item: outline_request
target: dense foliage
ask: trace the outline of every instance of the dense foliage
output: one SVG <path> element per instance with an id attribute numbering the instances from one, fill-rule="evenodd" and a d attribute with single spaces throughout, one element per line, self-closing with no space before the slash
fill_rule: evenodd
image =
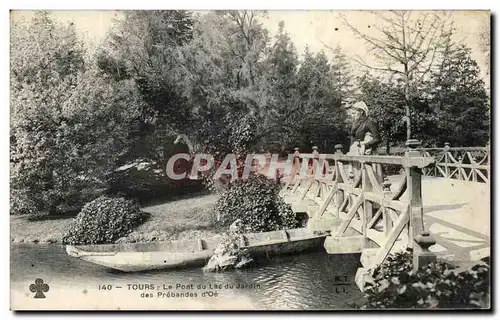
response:
<path id="1" fill-rule="evenodd" d="M 113 243 L 118 239 L 125 236 L 144 221 L 146 215 L 139 210 L 139 206 L 133 201 L 120 198 L 113 198 L 102 196 L 85 205 L 82 210 L 77 216 L 68 230 L 63 237 L 63 243 L 68 244 L 102 244 Z"/>
<path id="2" fill-rule="evenodd" d="M 50 214 L 81 207 L 84 203 L 93 199 L 103 191 L 107 174 L 116 167 L 116 163 L 130 145 L 128 137 L 134 125 L 132 118 L 139 112 L 138 107 L 142 103 L 137 94 L 137 89 L 133 81 L 125 80 L 117 82 L 110 78 L 101 76 L 97 70 L 86 66 L 82 46 L 77 39 L 74 29 L 56 24 L 45 13 L 37 13 L 31 25 L 14 27 L 11 49 L 11 144 L 10 154 L 11 174 L 11 212 L 15 214 L 21 213 Z"/>
<path id="3" fill-rule="evenodd" d="M 236 153 L 241 159 L 251 152 L 291 153 L 296 146 L 306 153 L 316 144 L 321 152 L 333 152 L 336 143 L 348 144 L 348 118 L 342 103 L 349 99 L 364 99 L 381 130 L 386 146 L 402 145 L 406 139 L 405 126 L 401 119 L 405 112 L 406 99 L 402 78 L 373 73 L 358 77 L 339 46 L 330 52 L 313 52 L 307 48 L 300 55 L 282 22 L 274 36 L 262 25 L 267 13 L 251 11 L 220 11 L 197 14 L 186 11 L 125 11 L 94 52 L 87 52 L 71 24 L 58 24 L 47 12 L 38 12 L 28 24 L 13 24 L 11 36 L 11 131 L 11 212 L 15 214 L 30 213 L 58 213 L 78 208 L 107 190 L 133 196 L 148 191 L 183 189 L 184 184 L 171 181 L 165 175 L 165 164 L 175 152 L 172 142 L 181 133 L 190 138 L 190 153 L 205 151 L 222 158 L 228 153 Z M 456 44 L 448 34 L 440 44 L 433 64 L 418 81 L 412 81 L 410 96 L 412 133 L 426 146 L 439 145 L 449 141 L 453 146 L 483 146 L 489 139 L 489 98 L 469 48 Z M 415 61 L 429 52 L 413 52 L 411 56 Z M 147 163 L 147 170 L 137 169 L 140 163 Z M 132 169 L 115 171 L 125 165 Z"/>
<path id="4" fill-rule="evenodd" d="M 439 261 L 435 264 L 430 264 L 414 273 L 412 263 L 412 254 L 408 252 L 400 252 L 388 256 L 385 262 L 377 267 L 373 273 L 374 283 L 366 285 L 366 293 L 367 303 L 363 306 L 368 309 L 395 308 L 423 308 L 428 309 L 449 308 L 453 309 L 484 308 L 490 308 L 490 268 L 487 264 L 476 265 L 469 270 L 457 272 L 455 266 L 445 261 Z"/>
<path id="5" fill-rule="evenodd" d="M 235 221 L 239 219 L 243 227 L 245 232 L 261 232 L 293 228 L 297 227 L 297 221 L 295 218 L 295 214 L 279 195 L 281 185 L 276 182 L 261 175 L 251 175 L 249 179 L 236 181 L 229 189 L 224 192 L 214 206 L 214 212 L 218 218 L 217 224 L 225 227 L 229 226 Z"/>
<path id="6" fill-rule="evenodd" d="M 435 73 L 429 84 L 428 91 L 431 95 L 428 101 L 430 108 L 436 113 L 439 128 L 434 137 L 440 143 L 449 142 L 453 146 L 483 146 L 489 142 L 490 132 L 490 109 L 488 95 L 483 81 L 480 77 L 480 72 L 477 62 L 472 59 L 471 50 L 464 45 L 451 44 L 447 50 L 446 55 L 440 67 L 440 71 Z"/>

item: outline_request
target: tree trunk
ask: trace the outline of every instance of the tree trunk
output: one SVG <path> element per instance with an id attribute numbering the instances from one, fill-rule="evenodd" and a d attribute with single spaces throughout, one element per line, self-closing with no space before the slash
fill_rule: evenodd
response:
<path id="1" fill-rule="evenodd" d="M 404 92 L 406 103 L 405 107 L 405 111 L 407 119 L 407 140 L 411 140 L 411 122 L 410 117 L 409 94 L 409 71 L 407 51 L 406 42 L 406 37 L 405 22 L 404 17 L 403 15 L 402 24 L 402 39 L 404 51 L 403 53 L 404 55 L 404 64 L 403 62 L 404 70 L 404 82 L 405 80 L 404 88 Z"/>
<path id="2" fill-rule="evenodd" d="M 410 108 L 408 100 L 407 101 L 405 108 L 405 112 L 408 119 L 407 122 L 407 140 L 410 140 L 411 138 L 411 127 L 410 112 Z"/>

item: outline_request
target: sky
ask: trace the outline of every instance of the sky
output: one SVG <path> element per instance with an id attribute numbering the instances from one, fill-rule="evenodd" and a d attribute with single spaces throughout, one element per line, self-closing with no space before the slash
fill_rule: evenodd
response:
<path id="1" fill-rule="evenodd" d="M 346 16 L 349 21 L 364 32 L 372 32 L 370 28 L 377 22 L 369 12 L 363 11 L 295 10 L 283 10 L 279 11 L 268 11 L 268 18 L 262 21 L 265 26 L 273 36 L 278 30 L 279 21 L 283 21 L 285 25 L 285 31 L 289 33 L 299 53 L 303 53 L 305 47 L 309 45 L 310 51 L 317 52 L 324 49 L 327 54 L 331 51 L 327 47 L 334 48 L 339 45 L 346 56 L 351 57 L 358 55 L 370 62 L 371 57 L 363 41 L 354 37 L 352 33 L 342 22 L 338 16 L 339 12 Z M 120 19 L 120 11 L 53 11 L 53 16 L 63 22 L 73 22 L 78 32 L 87 43 L 98 43 L 105 35 L 116 19 Z M 486 11 L 449 11 L 455 22 L 455 39 L 466 43 L 472 50 L 472 56 L 478 62 L 484 80 L 489 84 L 484 56 L 477 37 L 478 31 L 482 24 L 489 25 L 490 13 Z M 17 21 L 21 19 L 28 19 L 35 13 L 32 11 L 11 11 L 11 21 Z"/>

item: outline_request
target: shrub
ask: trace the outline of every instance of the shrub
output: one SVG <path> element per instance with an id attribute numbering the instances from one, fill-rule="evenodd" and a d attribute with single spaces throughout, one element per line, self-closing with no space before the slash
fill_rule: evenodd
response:
<path id="1" fill-rule="evenodd" d="M 448 308 L 489 308 L 489 296 L 490 284 L 489 277 L 489 265 L 476 265 L 469 270 L 458 272 L 455 266 L 445 261 L 439 260 L 435 263 L 422 268 L 415 273 L 412 269 L 412 253 L 404 252 L 388 256 L 387 260 L 373 271 L 374 284 L 367 284 L 366 293 L 367 303 L 362 307 L 367 309 L 396 308 L 423 308 L 427 309 Z"/>
<path id="2" fill-rule="evenodd" d="M 136 202 L 131 200 L 102 196 L 86 204 L 76 218 L 68 231 L 63 237 L 62 241 L 66 244 L 99 244 L 112 243 L 121 237 L 125 236 L 146 219 L 145 214 L 141 212 Z"/>
<path id="3" fill-rule="evenodd" d="M 214 160 L 214 166 L 206 171 L 201 173 L 201 180 L 206 189 L 216 194 L 221 195 L 230 188 L 237 180 L 242 180 L 243 173 L 245 166 L 245 162 L 246 154 L 236 154 L 236 170 L 238 175 L 238 179 L 232 182 L 230 175 L 224 174 L 220 177 L 216 179 L 214 178 L 216 173 L 222 164 L 224 157 L 228 155 L 219 153 L 216 156 Z"/>
<path id="4" fill-rule="evenodd" d="M 268 179 L 262 175 L 252 175 L 246 180 L 238 180 L 231 184 L 230 188 L 223 193 L 215 205 L 214 210 L 218 217 L 217 223 L 221 226 L 227 227 L 236 220 L 240 219 L 244 227 L 246 232 L 263 232 L 297 227 L 297 221 L 294 213 L 289 205 L 285 204 L 278 194 L 281 186 L 278 182 Z"/>

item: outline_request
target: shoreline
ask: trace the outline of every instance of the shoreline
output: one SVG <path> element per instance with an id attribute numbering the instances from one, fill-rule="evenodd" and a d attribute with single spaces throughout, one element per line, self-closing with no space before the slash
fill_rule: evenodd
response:
<path id="1" fill-rule="evenodd" d="M 212 224 L 212 214 L 211 209 L 217 198 L 215 194 L 197 193 L 190 196 L 174 199 L 157 204 L 141 207 L 142 211 L 150 213 L 150 218 L 144 223 L 133 230 L 126 236 L 119 239 L 114 243 L 123 242 L 129 243 L 144 242 L 156 242 L 189 239 L 195 237 L 216 238 L 221 235 Z M 27 216 L 18 216 L 10 215 L 10 242 L 16 244 L 22 243 L 29 244 L 62 244 L 62 236 L 70 226 L 76 216 L 66 217 L 51 217 L 44 220 L 32 220 Z"/>

